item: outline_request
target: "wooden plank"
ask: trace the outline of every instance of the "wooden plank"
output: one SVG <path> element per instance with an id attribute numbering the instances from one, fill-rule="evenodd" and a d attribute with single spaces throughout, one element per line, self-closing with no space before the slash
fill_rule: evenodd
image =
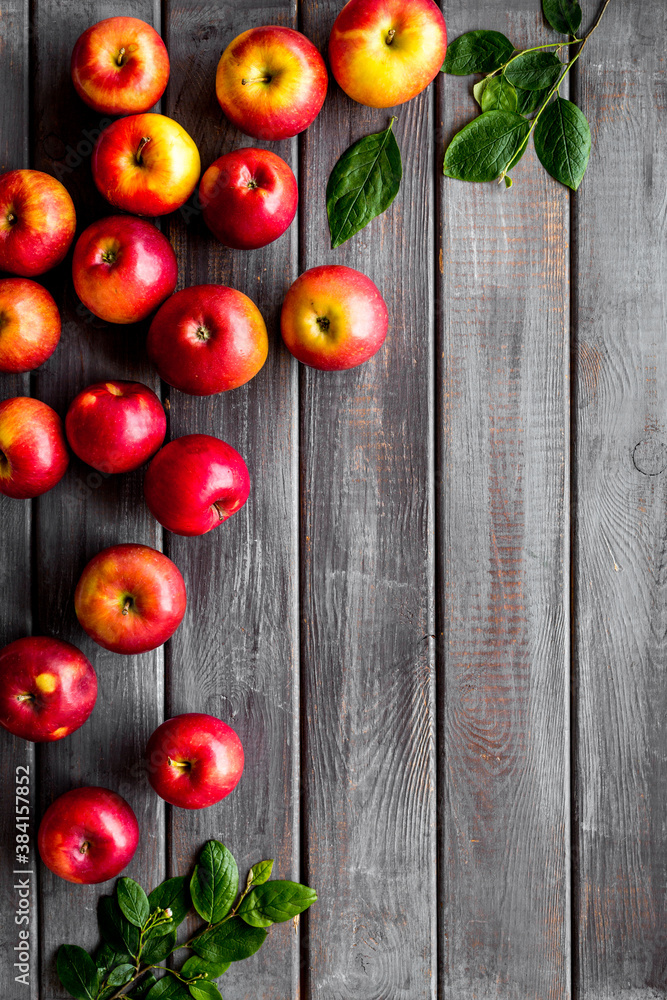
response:
<path id="1" fill-rule="evenodd" d="M 664 835 L 667 782 L 665 755 L 667 704 L 664 669 L 667 652 L 666 604 L 667 498 L 667 311 L 665 303 L 667 169 L 663 153 L 667 137 L 665 39 L 667 11 L 660 0 L 611 4 L 581 59 L 577 87 L 580 104 L 592 125 L 593 147 L 588 173 L 576 198 L 574 278 L 578 306 L 576 404 L 576 575 L 575 632 L 577 691 L 576 797 L 579 868 L 576 902 L 578 931 L 577 996 L 583 1000 L 646 1000 L 663 995 L 667 985 L 665 953 L 667 854 Z"/>
<path id="2" fill-rule="evenodd" d="M 300 270 L 326 263 L 347 264 L 371 276 L 389 304 L 390 331 L 380 354 L 363 366 L 344 373 L 327 373 L 301 368 L 301 442 L 302 704 L 305 873 L 321 894 L 321 901 L 309 913 L 308 965 L 304 972 L 306 996 L 329 998 L 407 997 L 420 1000 L 436 995 L 435 802 L 433 671 L 433 329 L 434 241 L 432 153 L 434 95 L 432 89 L 399 109 L 395 129 L 405 167 L 400 195 L 388 212 L 335 252 L 330 250 L 325 211 L 326 182 L 337 159 L 352 142 L 387 125 L 392 110 L 370 109 L 350 101 L 330 78 L 330 93 L 319 117 L 303 137 L 301 146 L 302 244 Z M 340 3 L 307 1 L 302 8 L 302 29 L 323 52 Z"/>
<path id="3" fill-rule="evenodd" d="M 163 650 L 127 658 L 103 650 L 82 633 L 73 611 L 73 591 L 85 563 L 102 548 L 120 542 L 139 542 L 161 547 L 161 530 L 142 503 L 142 472 L 105 478 L 74 459 L 62 484 L 36 502 L 37 631 L 60 636 L 78 645 L 95 664 L 99 681 L 98 702 L 90 721 L 66 740 L 39 749 L 41 810 L 62 792 L 76 785 L 98 784 L 119 791 L 135 809 L 142 833 L 139 849 L 127 872 L 150 888 L 164 876 L 164 805 L 148 786 L 140 761 L 149 735 L 163 718 Z M 36 64 L 34 79 L 34 165 L 58 176 L 72 194 L 78 213 L 78 232 L 95 219 L 114 212 L 97 194 L 90 170 L 90 155 L 95 136 L 109 119 L 89 109 L 74 95 L 68 71 L 71 52 L 78 35 L 94 22 L 119 12 L 105 0 L 37 0 L 34 11 L 33 42 Z M 45 276 L 63 311 L 63 335 L 59 349 L 35 377 L 36 394 L 63 415 L 73 396 L 88 384 L 110 377 L 135 378 L 159 390 L 159 384 L 143 352 L 144 327 L 114 327 L 93 318 L 82 308 L 72 288 L 69 257 L 61 267 Z M 50 1000 L 66 996 L 55 975 L 54 953 L 62 941 L 93 947 L 99 937 L 94 916 L 100 887 L 73 887 L 41 869 L 42 988 Z M 160 26 L 158 0 L 139 0 L 131 13 Z"/>
<path id="4" fill-rule="evenodd" d="M 0 843 L 2 847 L 3 866 L 0 875 L 0 895 L 3 917 L 0 934 L 0 947 L 5 958 L 0 967 L 0 996 L 25 996 L 27 1000 L 37 1000 L 39 956 L 36 857 L 35 746 L 2 731 L 3 768 L 0 773 L 0 797 L 5 806 L 0 812 Z M 27 167 L 29 163 L 29 6 L 26 0 L 9 0 L 0 13 L 0 92 L 3 96 L 0 112 L 0 172 Z M 14 500 L 2 496 L 0 500 L 0 522 L 2 526 L 0 546 L 0 647 L 31 632 L 31 503 Z M 16 831 L 15 788 L 18 773 L 21 781 L 25 781 L 26 767 L 30 781 L 29 814 L 30 842 L 30 864 L 16 863 Z M 0 398 L 30 395 L 30 375 L 0 375 Z M 24 969 L 14 968 L 19 957 L 15 949 L 20 943 L 19 931 L 29 931 L 29 963 L 28 984 L 16 982 L 16 977 L 23 975 Z M 23 882 L 29 880 L 30 898 L 29 923 L 14 923 L 19 900 L 17 886 L 19 878 Z M 13 875 L 14 870 L 24 869 L 34 874 Z"/>
<path id="5" fill-rule="evenodd" d="M 437 396 L 438 567 L 439 577 L 438 631 L 444 639 L 439 675 L 440 983 L 445 998 L 565 1000 L 569 995 L 570 965 L 569 841 L 568 510 L 569 477 L 568 376 L 568 194 L 543 171 L 532 149 L 514 171 L 514 189 L 443 180 L 438 212 L 441 222 Z M 449 40 L 473 28 L 499 29 L 520 47 L 549 40 L 537 3 L 515 0 L 508 15 L 492 0 L 471 5 L 459 0 L 448 8 Z M 471 94 L 473 79 L 446 77 L 440 81 L 438 167 L 445 142 L 478 112 Z"/>
<path id="6" fill-rule="evenodd" d="M 198 709 L 222 718 L 239 733 L 245 748 L 245 775 L 228 800 L 195 816 L 174 808 L 169 815 L 169 854 L 172 873 L 183 872 L 208 837 L 220 839 L 235 853 L 243 876 L 252 862 L 264 857 L 276 857 L 275 878 L 299 878 L 298 603 L 298 564 L 297 553 L 298 455 L 296 366 L 279 343 L 278 318 L 282 296 L 296 276 L 297 223 L 280 241 L 258 251 L 243 252 L 224 249 L 207 231 L 197 211 L 189 206 L 170 220 L 170 234 L 182 266 L 180 286 L 211 282 L 229 285 L 246 293 L 257 303 L 269 327 L 270 349 L 266 365 L 249 384 L 218 397 L 196 398 L 169 389 L 171 437 L 196 432 L 214 434 L 236 447 L 248 463 L 252 484 L 249 502 L 231 520 L 200 539 L 165 534 L 165 548 L 186 575 L 195 619 L 175 636 L 167 656 L 167 716 Z M 215 96 L 215 70 L 222 51 L 236 35 L 251 27 L 273 22 L 296 27 L 296 9 L 292 0 L 236 4 L 222 8 L 213 0 L 193 6 L 183 0 L 172 0 L 168 6 L 165 36 L 172 61 L 172 75 L 166 97 L 165 112 L 178 120 L 198 143 L 204 171 L 217 157 L 234 148 L 268 145 L 240 134 L 222 115 Z M 298 938 L 290 923 L 272 927 L 262 951 L 250 961 L 232 966 L 222 981 L 223 994 L 235 997 L 283 1000 L 298 994 Z M 296 140 L 267 144 L 296 168 Z"/>

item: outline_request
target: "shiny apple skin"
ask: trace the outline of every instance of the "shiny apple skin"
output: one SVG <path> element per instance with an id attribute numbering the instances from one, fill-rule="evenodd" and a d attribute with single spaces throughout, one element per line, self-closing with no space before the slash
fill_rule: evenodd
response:
<path id="1" fill-rule="evenodd" d="M 163 554 L 148 546 L 139 544 L 120 544 L 102 550 L 86 566 L 77 585 L 74 599 L 76 615 L 84 631 L 101 646 L 114 652 L 129 655 L 149 651 L 163 644 L 181 623 L 186 607 L 186 591 L 182 575 L 174 563 Z"/>
<path id="2" fill-rule="evenodd" d="M 69 457 L 62 422 L 58 414 L 44 402 L 28 397 L 13 397 L 0 402 L 0 493 L 16 499 L 28 499 L 41 495 L 55 486 L 65 474 L 69 461 Z"/>
<path id="3" fill-rule="evenodd" d="M 136 851 L 139 839 L 139 826 L 133 810 L 121 796 L 110 790 L 95 786 L 71 789 L 52 802 L 44 814 L 38 832 L 38 849 L 43 863 L 55 874 L 69 882 L 80 884 L 97 884 L 116 877 L 130 862 Z"/>
<path id="4" fill-rule="evenodd" d="M 150 738 L 146 750 L 147 770 L 150 784 L 159 796 L 172 805 L 187 809 L 199 809 L 211 806 L 225 798 L 238 785 L 244 766 L 244 753 L 241 741 L 235 731 L 220 719 L 203 713 L 185 713 L 167 720 L 156 729 Z"/>
<path id="5" fill-rule="evenodd" d="M 78 648 L 64 641 L 48 637 L 37 636 L 18 639 L 0 650 L 0 724 L 11 733 L 31 742 L 50 742 L 60 740 L 82 726 L 89 717 L 95 705 L 97 694 L 97 678 L 93 666 Z"/>
<path id="6" fill-rule="evenodd" d="M 277 140 L 291 137 L 305 130 L 319 114 L 327 92 L 328 78 L 325 63 L 315 46 L 302 34 L 290 28 L 277 26 L 263 26 L 250 29 L 237 36 L 225 49 L 218 64 L 216 78 L 216 96 L 225 115 L 244 133 L 258 139 Z M 272 80 L 242 84 L 243 79 L 254 80 L 272 74 Z"/>
<path id="7" fill-rule="evenodd" d="M 206 171 L 199 186 L 199 201 L 203 210 L 204 221 L 215 237 L 233 250 L 255 250 L 275 241 L 292 225 L 299 200 L 296 178 L 288 164 L 269 150 L 249 147 L 220 156 Z"/>
<path id="8" fill-rule="evenodd" d="M 170 63 L 164 42 L 152 26 L 138 18 L 118 16 L 101 20 L 87 29 L 77 40 L 71 58 L 71 74 L 73 83 L 79 97 L 97 112 L 116 116 L 147 112 L 161 97 L 169 80 Z"/>
<path id="9" fill-rule="evenodd" d="M 166 415 L 161 401 L 150 388 L 141 383 L 119 380 L 111 380 L 89 386 L 76 396 L 70 405 L 65 420 L 65 431 L 71 448 L 79 458 L 100 472 L 113 474 L 129 472 L 142 466 L 162 445 L 166 432 Z"/>
<path id="10" fill-rule="evenodd" d="M 321 370 L 346 370 L 364 363 L 380 349 L 386 337 L 388 326 L 388 311 L 380 292 L 370 278 L 358 271 L 342 265 L 326 265 L 313 268 L 300 275 L 288 290 L 281 310 L 281 332 L 286 347 L 302 363 Z"/>
<path id="11" fill-rule="evenodd" d="M 263 247 L 279 238 L 290 226 L 295 216 L 298 203 L 298 191 L 295 177 L 287 162 L 269 150 L 248 147 L 220 156 L 205 172 L 200 183 L 199 198 L 205 223 L 220 242 L 233 249 L 254 249 Z"/>
<path id="12" fill-rule="evenodd" d="M 264 364 L 268 353 L 268 335 L 261 313 L 251 299 L 235 289 L 219 285 L 189 286 L 178 292 L 165 302 L 152 321 L 147 340 L 147 352 L 164 381 L 183 392 L 200 396 L 211 395 L 241 386 L 254 377 Z"/>
<path id="13" fill-rule="evenodd" d="M 374 107 L 390 107 L 409 101 L 427 87 L 437 75 L 444 61 L 447 45 L 447 31 L 442 13 L 433 0 L 349 0 L 334 22 L 329 41 L 329 58 L 332 71 L 338 83 L 348 96 L 361 104 Z M 386 38 L 391 30 L 396 31 L 389 45 Z"/>
<path id="14" fill-rule="evenodd" d="M 74 237 L 76 226 L 76 213 L 71 197 L 63 185 L 53 176 L 36 170 L 18 169 L 0 175 L 0 270 L 26 277 L 34 277 L 58 265 L 65 257 Z"/>
<path id="15" fill-rule="evenodd" d="M 241 455 L 227 443 L 210 435 L 190 434 L 178 438 L 164 446 L 151 461 L 144 480 L 144 493 L 147 505 L 158 521 L 169 531 L 184 536 L 201 535 L 215 528 L 239 510 L 246 502 L 250 489 L 250 479 L 247 467 Z"/>
<path id="16" fill-rule="evenodd" d="M 193 192 L 199 179 L 201 167 L 199 153 L 194 142 L 185 130 L 174 120 L 159 114 L 150 113 L 131 116 L 114 121 L 102 132 L 96 144 L 92 159 L 93 177 L 100 193 L 115 207 L 137 215 L 158 216 L 174 211 L 184 204 Z M 143 139 L 149 140 L 143 147 Z"/>
<path id="17" fill-rule="evenodd" d="M 0 373 L 24 373 L 36 369 L 52 355 L 58 345 L 61 334 L 61 320 L 59 311 L 53 298 L 45 288 L 31 279 L 18 277 L 0 280 Z"/>
<path id="18" fill-rule="evenodd" d="M 153 225 L 145 220 L 129 216 L 112 216 L 96 221 L 82 233 L 75 246 L 72 269 L 75 290 L 84 305 L 95 315 L 109 323 L 128 324 L 146 319 L 175 289 L 178 276 L 177 258 L 169 240 Z"/>

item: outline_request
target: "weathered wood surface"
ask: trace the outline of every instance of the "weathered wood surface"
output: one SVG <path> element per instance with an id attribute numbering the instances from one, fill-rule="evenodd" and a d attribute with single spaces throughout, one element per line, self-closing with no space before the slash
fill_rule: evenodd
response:
<path id="1" fill-rule="evenodd" d="M 572 79 L 574 93 L 592 123 L 594 148 L 587 178 L 575 197 L 546 177 L 531 151 L 515 170 L 513 191 L 441 179 L 443 143 L 474 112 L 469 80 L 446 79 L 400 110 L 395 128 L 406 168 L 401 193 L 389 212 L 338 251 L 329 250 L 323 192 L 331 166 L 352 140 L 383 127 L 391 113 L 353 105 L 332 82 L 323 113 L 300 139 L 271 145 L 294 166 L 300 185 L 299 222 L 275 245 L 248 254 L 222 249 L 207 232 L 194 204 L 162 222 L 179 256 L 180 285 L 221 281 L 250 294 L 266 317 L 272 346 L 264 369 L 249 385 L 219 398 L 194 399 L 163 386 L 172 437 L 194 431 L 216 434 L 241 450 L 254 484 L 247 506 L 229 522 L 201 540 L 163 535 L 141 502 L 141 474 L 103 479 L 75 460 L 60 487 L 32 504 L 0 498 L 0 644 L 31 632 L 59 635 L 82 647 L 97 668 L 101 694 L 90 724 L 63 742 L 34 749 L 3 734 L 2 802 L 13 803 L 15 765 L 36 761 L 34 829 L 47 803 L 71 785 L 97 783 L 119 789 L 136 809 L 145 837 L 128 873 L 149 884 L 186 868 L 205 838 L 225 839 L 244 867 L 261 856 L 276 856 L 278 877 L 304 878 L 320 891 L 320 900 L 299 926 L 273 927 L 262 953 L 225 975 L 225 997 L 316 1000 L 656 1000 L 667 988 L 665 925 L 665 577 L 667 470 L 665 305 L 665 10 L 660 0 L 613 2 Z M 103 0 L 10 0 L 0 5 L 0 169 L 30 165 L 58 175 L 74 196 L 81 229 L 111 210 L 96 193 L 90 172 L 91 139 L 103 120 L 77 100 L 68 77 L 71 48 L 84 27 L 119 10 Z M 173 66 L 161 109 L 182 123 L 200 146 L 203 168 L 228 149 L 257 144 L 226 123 L 214 99 L 213 78 L 221 50 L 242 29 L 265 22 L 299 26 L 323 51 L 339 2 L 236 3 L 137 0 L 130 12 L 162 28 Z M 163 546 L 184 572 L 190 604 L 182 627 L 162 651 L 134 658 L 107 653 L 86 638 L 73 617 L 72 592 L 85 562 L 101 548 L 124 540 Z M 392 325 L 384 349 L 363 368 L 338 375 L 300 369 L 279 342 L 278 317 L 283 294 L 298 272 L 323 262 L 346 263 L 371 275 L 388 301 Z M 245 777 L 230 799 L 200 814 L 165 808 L 149 788 L 140 759 L 147 737 L 163 717 L 190 709 L 216 713 L 237 728 L 246 748 Z M 64 311 L 59 351 L 31 378 L 0 378 L 1 397 L 30 392 L 63 413 L 75 392 L 101 377 L 133 377 L 160 389 L 143 349 L 145 328 L 112 328 L 81 311 L 72 288 L 68 262 L 43 278 Z M 2 925 L 0 997 L 61 1000 L 52 960 L 60 941 L 94 945 L 96 888 L 71 887 L 39 868 L 40 961 L 34 960 L 32 993 L 13 982 L 13 807 L 0 816 Z M 549 36 L 535 0 L 513 0 L 507 11 L 490 0 L 455 1 L 445 10 L 450 38 L 474 27 L 496 27 L 518 43 Z M 574 504 L 570 510 L 570 434 Z"/>
<path id="2" fill-rule="evenodd" d="M 436 403 L 438 490 L 439 670 L 440 987 L 443 997 L 461 1000 L 472 998 L 562 1000 L 569 995 L 569 760 L 568 577 L 569 390 L 568 197 L 566 190 L 548 177 L 531 149 L 513 171 L 514 189 L 439 180 L 440 253 Z M 549 39 L 535 1 L 513 2 L 508 14 L 491 0 L 485 3 L 448 5 L 449 37 L 479 26 L 500 30 L 520 47 Z M 438 123 L 445 142 L 474 112 L 471 78 L 441 80 Z"/>
<path id="3" fill-rule="evenodd" d="M 361 368 L 340 374 L 301 370 L 301 391 L 302 733 L 305 872 L 325 901 L 310 911 L 305 996 L 341 1000 L 399 997 L 424 1000 L 435 995 L 435 797 L 433 673 L 433 349 L 434 221 L 432 161 L 434 91 L 430 90 L 401 108 L 395 130 L 406 168 L 400 195 L 386 214 L 336 252 L 329 248 L 324 194 L 328 175 L 345 148 L 362 136 L 386 127 L 392 110 L 363 108 L 348 99 L 332 80 L 323 110 L 301 141 L 300 177 L 302 201 L 300 271 L 322 263 L 346 263 L 373 278 L 387 301 L 391 320 L 387 341 L 377 356 Z M 304 3 L 302 29 L 323 52 L 340 3 Z"/>
<path id="4" fill-rule="evenodd" d="M 14 966 L 19 929 L 30 930 L 30 953 L 36 955 L 38 946 L 37 857 L 32 842 L 29 866 L 16 863 L 16 817 L 15 800 L 16 768 L 29 768 L 31 794 L 29 800 L 31 833 L 35 833 L 36 797 L 35 749 L 33 745 L 2 732 L 2 766 L 0 770 L 0 837 L 2 864 L 0 875 L 0 947 L 3 959 L 0 963 L 0 996 L 13 997 L 20 991 L 27 1000 L 38 1000 L 38 982 L 35 974 L 36 962 L 31 962 L 33 973 L 29 987 L 16 985 L 15 976 L 20 973 Z M 29 0 L 13 0 L 3 6 L 0 22 L 0 92 L 3 96 L 2 126 L 0 130 L 0 172 L 29 166 Z M 29 634 L 32 627 L 31 589 L 31 504 L 0 496 L 0 646 Z M 0 375 L 0 399 L 30 395 L 30 379 L 28 375 Z M 30 879 L 30 923 L 17 925 L 14 917 L 18 904 L 17 879 Z M 13 872 L 23 867 L 33 875 L 14 876 Z"/>
<path id="5" fill-rule="evenodd" d="M 235 853 L 243 876 L 253 861 L 275 856 L 275 877 L 299 880 L 299 741 L 297 368 L 279 339 L 279 311 L 284 293 L 297 275 L 297 228 L 269 247 L 246 253 L 223 248 L 207 230 L 196 207 L 188 206 L 170 219 L 168 231 L 179 257 L 180 286 L 213 282 L 237 287 L 257 303 L 269 329 L 270 353 L 262 370 L 248 385 L 218 397 L 197 398 L 169 389 L 171 437 L 195 432 L 212 434 L 230 443 L 243 455 L 251 475 L 251 496 L 242 510 L 212 533 L 196 539 L 165 535 L 165 550 L 185 574 L 192 624 L 179 630 L 167 647 L 167 716 L 197 709 L 221 717 L 239 733 L 245 749 L 244 775 L 232 797 L 198 815 L 175 809 L 169 815 L 169 863 L 172 874 L 184 871 L 207 838 L 221 839 Z M 224 118 L 215 96 L 215 70 L 222 50 L 241 30 L 271 22 L 296 27 L 296 6 L 289 0 L 274 3 L 244 3 L 222 8 L 217 4 L 169 3 L 164 33 L 172 64 L 171 80 L 163 102 L 165 113 L 177 119 L 196 140 L 204 170 L 223 153 L 244 146 L 268 145 L 242 135 Z M 289 923 L 274 927 L 254 962 L 233 966 L 226 975 L 224 989 L 229 997 L 280 999 L 298 994 L 300 940 Z M 269 145 L 296 168 L 296 139 Z"/>
<path id="6" fill-rule="evenodd" d="M 577 379 L 575 397 L 576 486 L 575 557 L 576 792 L 578 869 L 575 883 L 578 948 L 576 995 L 583 1000 L 653 1000 L 667 990 L 667 960 L 665 811 L 667 799 L 667 689 L 664 682 L 667 657 L 667 320 L 665 285 L 667 269 L 666 211 L 667 73 L 664 48 L 667 9 L 662 1 L 611 3 L 601 28 L 588 45 L 578 73 L 578 98 L 592 125 L 593 150 L 588 174 L 575 203 L 573 288 L 576 320 Z"/>
<path id="7" fill-rule="evenodd" d="M 164 715 L 163 650 L 132 658 L 105 651 L 86 636 L 75 619 L 72 594 L 85 563 L 102 548 L 120 542 L 138 542 L 161 547 L 161 530 L 142 503 L 142 472 L 104 478 L 74 458 L 60 486 L 35 501 L 35 633 L 57 635 L 81 647 L 96 668 L 99 682 L 98 703 L 88 724 L 64 740 L 38 749 L 40 812 L 60 794 L 75 785 L 99 785 L 117 790 L 133 806 L 144 834 L 127 874 L 137 876 L 149 887 L 165 875 L 164 804 L 149 788 L 140 762 L 148 737 Z M 116 12 L 113 4 L 89 0 L 37 0 L 33 13 L 33 107 L 32 130 L 33 165 L 59 177 L 71 193 L 77 209 L 78 233 L 96 218 L 114 213 L 96 191 L 90 168 L 91 139 L 108 119 L 89 109 L 75 96 L 69 75 L 69 60 L 76 39 L 87 26 Z M 71 254 L 59 268 L 43 277 L 62 310 L 63 336 L 56 353 L 33 376 L 34 395 L 53 406 L 63 416 L 73 395 L 91 383 L 110 377 L 135 378 L 159 390 L 159 382 L 143 354 L 144 328 L 114 326 L 95 319 L 81 307 L 71 285 Z M 63 940 L 92 947 L 99 938 L 94 915 L 100 887 L 73 887 L 41 867 L 41 979 L 43 995 L 51 1000 L 66 996 L 55 974 L 54 953 Z M 141 0 L 133 5 L 134 14 L 160 27 L 159 3 Z"/>

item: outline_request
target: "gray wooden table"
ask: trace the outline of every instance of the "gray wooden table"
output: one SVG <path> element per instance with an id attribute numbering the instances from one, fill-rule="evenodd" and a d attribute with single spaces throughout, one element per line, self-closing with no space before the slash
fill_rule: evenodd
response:
<path id="1" fill-rule="evenodd" d="M 31 767 L 33 831 L 47 803 L 75 784 L 99 784 L 119 790 L 136 810 L 144 836 L 128 872 L 148 885 L 186 868 L 206 838 L 222 838 L 244 864 L 275 855 L 278 877 L 304 878 L 321 896 L 296 933 L 290 924 L 273 927 L 262 953 L 226 973 L 225 1000 L 427 1000 L 650 1000 L 667 990 L 666 920 L 667 410 L 666 272 L 667 162 L 667 7 L 663 0 L 614 0 L 570 79 L 570 90 L 592 123 L 593 151 L 587 177 L 576 196 L 549 179 L 531 151 L 515 171 L 512 191 L 445 180 L 440 173 L 445 140 L 474 113 L 470 79 L 444 78 L 399 111 L 395 129 L 405 163 L 402 191 L 389 212 L 336 252 L 329 249 L 324 204 L 326 179 L 339 154 L 354 140 L 385 125 L 389 113 L 352 104 L 333 84 L 321 115 L 302 137 L 272 146 L 294 166 L 300 186 L 299 221 L 279 243 L 249 254 L 223 249 L 187 211 L 162 220 L 179 258 L 181 286 L 208 281 L 230 284 L 255 298 L 273 331 L 268 362 L 251 384 L 217 398 L 197 399 L 163 387 L 173 437 L 196 431 L 222 436 L 245 455 L 254 482 L 250 502 L 224 527 L 199 539 L 163 534 L 142 503 L 141 474 L 104 479 L 74 460 L 60 486 L 33 503 L 1 500 L 1 643 L 31 632 L 58 635 L 79 645 L 97 666 L 101 693 L 91 722 L 66 740 L 36 748 L 2 733 L 2 953 L 0 997 L 51 1000 L 65 996 L 54 975 L 54 950 L 63 940 L 94 946 L 97 888 L 72 887 L 36 864 L 32 878 L 32 985 L 14 984 L 13 795 L 15 766 Z M 147 0 L 0 0 L 0 169 L 34 166 L 60 177 L 75 198 L 80 227 L 109 212 L 91 183 L 90 150 L 101 120 L 75 97 L 68 75 L 70 52 L 81 30 L 103 17 L 127 12 L 155 23 L 169 48 L 173 75 L 161 106 L 194 136 L 205 167 L 224 151 L 251 143 L 224 120 L 214 97 L 214 70 L 223 47 L 246 27 L 274 22 L 301 28 L 323 51 L 340 0 L 207 3 Z M 184 624 L 165 647 L 145 656 L 119 657 L 92 644 L 76 624 L 71 594 L 83 566 L 103 546 L 129 540 L 162 547 L 184 573 L 190 601 Z M 371 275 L 389 303 L 391 330 L 381 354 L 358 370 L 335 375 L 300 368 L 281 346 L 276 323 L 283 294 L 299 271 L 324 262 L 346 263 Z M 247 767 L 239 788 L 219 806 L 195 814 L 165 807 L 148 786 L 139 759 L 148 736 L 165 715 L 203 710 L 229 720 L 244 741 Z M 55 355 L 31 377 L 1 378 L 2 397 L 31 393 L 63 412 L 77 391 L 99 378 L 132 376 L 161 391 L 143 350 L 144 329 L 109 328 L 78 306 L 67 264 L 43 277 L 63 308 L 63 339 Z M 450 0 L 445 11 L 450 38 L 475 27 L 498 28 L 520 45 L 550 38 L 536 0 Z M 596 7 L 584 0 L 584 22 L 591 23 Z"/>

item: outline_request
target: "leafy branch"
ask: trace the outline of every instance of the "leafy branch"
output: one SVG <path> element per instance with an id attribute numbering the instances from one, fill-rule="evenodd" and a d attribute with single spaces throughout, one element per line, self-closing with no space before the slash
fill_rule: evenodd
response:
<path id="1" fill-rule="evenodd" d="M 231 963 L 249 958 L 263 945 L 269 925 L 296 918 L 318 898 L 315 891 L 304 885 L 284 880 L 270 880 L 274 861 L 261 861 L 252 867 L 240 895 L 238 869 L 234 857 L 222 843 L 212 840 L 205 844 L 190 879 L 178 876 L 164 881 L 147 896 L 141 885 L 129 878 L 118 879 L 115 895 L 101 898 L 98 916 L 103 943 L 94 957 L 78 945 L 61 945 L 57 958 L 57 970 L 64 988 L 77 1000 L 204 1000 L 223 1000 L 214 980 L 225 974 Z M 177 929 L 193 908 L 205 922 L 184 942 L 177 941 Z M 183 948 L 193 952 L 178 970 L 161 964 Z M 166 972 L 159 980 L 153 973 L 158 971 Z"/>
<path id="2" fill-rule="evenodd" d="M 538 157 L 545 168 L 556 179 L 576 191 L 584 176 L 591 150 L 590 128 L 584 115 L 574 103 L 559 96 L 560 87 L 598 26 L 611 0 L 605 0 L 593 24 L 583 38 L 577 37 L 583 13 L 577 0 L 541 0 L 545 17 L 555 31 L 572 36 L 570 40 L 544 44 L 517 51 L 511 41 L 499 32 L 478 30 L 461 35 L 450 44 L 442 70 L 451 75 L 485 74 L 472 91 L 483 112 L 454 136 L 445 153 L 443 171 L 446 176 L 474 182 L 497 180 L 511 186 L 509 171 L 521 160 L 532 134 Z M 575 51 L 569 50 L 567 63 L 559 59 L 559 53 L 569 46 L 578 46 Z"/>

